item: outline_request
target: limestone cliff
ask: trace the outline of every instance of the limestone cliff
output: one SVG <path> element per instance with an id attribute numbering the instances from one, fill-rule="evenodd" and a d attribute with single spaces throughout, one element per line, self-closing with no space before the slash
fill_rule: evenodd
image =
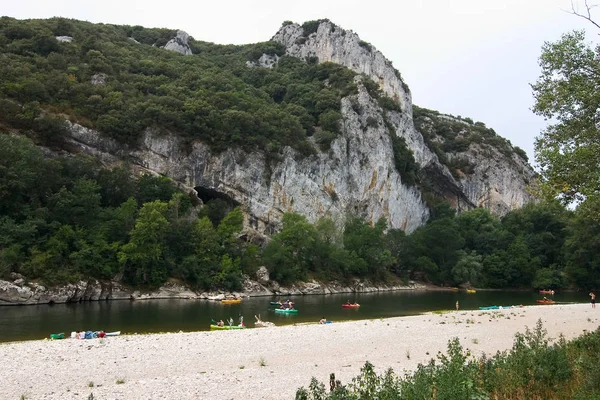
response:
<path id="1" fill-rule="evenodd" d="M 345 30 L 325 19 L 301 25 L 292 23 L 284 25 L 272 39 L 283 44 L 287 50 L 285 54 L 304 59 L 317 58 L 319 62 L 332 62 L 340 64 L 369 77 L 376 82 L 384 93 L 398 103 L 402 112 L 392 117 L 396 135 L 404 137 L 421 168 L 421 177 L 437 195 L 445 197 L 459 210 L 481 207 L 487 208 L 494 214 L 501 215 L 534 200 L 527 187 L 534 182 L 535 173 L 527 161 L 514 152 L 510 143 L 497 137 L 495 143 L 474 144 L 460 152 L 449 151 L 448 154 L 441 154 L 429 141 L 425 141 L 421 131 L 426 128 L 421 124 L 417 131 L 413 122 L 413 107 L 409 89 L 389 60 L 371 44 L 361 40 L 355 32 Z M 447 160 L 467 159 L 473 168 L 467 173 L 458 170 Z M 438 154 L 444 158 L 441 163 Z"/>
<path id="2" fill-rule="evenodd" d="M 203 142 L 195 142 L 186 148 L 178 135 L 161 133 L 148 129 L 140 145 L 136 149 L 127 150 L 93 130 L 72 123 L 68 140 L 80 150 L 110 162 L 125 158 L 147 170 L 167 176 L 189 188 L 195 188 L 199 193 L 217 197 L 225 197 L 245 206 L 250 226 L 261 232 L 269 233 L 276 229 L 284 212 L 293 211 L 307 216 L 312 222 L 325 215 L 342 222 L 347 215 L 361 216 L 372 222 L 385 216 L 391 226 L 411 231 L 423 224 L 428 218 L 428 210 L 417 187 L 404 185 L 394 166 L 391 142 L 378 103 L 371 98 L 366 90 L 359 84 L 359 94 L 342 99 L 343 124 L 341 136 L 332 143 L 330 151 L 305 158 L 291 148 L 284 149 L 281 162 L 268 162 L 262 152 L 246 153 L 238 149 L 231 149 L 216 155 Z M 368 117 L 377 119 L 376 126 L 366 126 Z"/>
<path id="3" fill-rule="evenodd" d="M 501 215 L 532 200 L 526 189 L 534 174 L 530 166 L 516 155 L 510 145 L 498 150 L 490 140 L 461 147 L 460 152 L 436 146 L 441 140 L 437 130 L 444 118 L 428 117 L 415 127 L 410 91 L 395 68 L 374 46 L 361 40 L 356 34 L 324 20 L 302 25 L 286 23 L 272 39 L 284 45 L 286 55 L 313 61 L 339 63 L 360 74 L 356 78 L 359 93 L 343 98 L 341 102 L 342 127 L 327 152 L 318 150 L 308 158 L 290 147 L 284 147 L 277 162 L 266 158 L 264 153 L 259 151 L 248 153 L 234 147 L 215 154 L 207 144 L 199 141 L 187 143 L 176 133 L 146 129 L 140 142 L 135 148 L 126 148 L 95 131 L 76 124 L 70 124 L 70 147 L 89 153 L 111 163 L 122 159 L 148 171 L 170 177 L 184 187 L 195 190 L 202 199 L 220 197 L 245 206 L 248 226 L 268 235 L 278 229 L 283 212 L 293 211 L 306 215 L 311 222 L 327 215 L 340 223 L 349 215 L 362 217 L 371 222 L 385 216 L 390 227 L 411 232 L 426 222 L 429 215 L 424 192 L 447 198 L 459 211 L 481 206 Z M 392 143 L 395 137 L 403 138 L 419 166 L 418 185 L 412 185 L 400 175 L 395 166 L 395 157 Z M 398 107 L 385 110 L 363 83 L 366 78 L 377 82 L 384 95 L 392 99 Z M 164 48 L 191 55 L 187 33 L 178 31 L 176 36 Z M 272 68 L 278 63 L 278 57 L 265 55 L 256 62 L 247 64 L 248 68 Z M 467 158 L 470 168 L 461 168 Z M 455 138 L 466 134 L 454 131 Z"/>

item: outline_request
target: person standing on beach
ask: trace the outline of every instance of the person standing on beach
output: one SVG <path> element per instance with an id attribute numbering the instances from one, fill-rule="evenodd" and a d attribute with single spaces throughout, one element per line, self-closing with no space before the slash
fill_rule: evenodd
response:
<path id="1" fill-rule="evenodd" d="M 459 308 L 459 301 L 456 301 L 456 309 L 458 312 Z"/>
<path id="2" fill-rule="evenodd" d="M 591 298 L 592 309 L 593 308 L 595 308 L 595 299 L 596 295 L 592 292 L 590 292 L 589 295 Z"/>

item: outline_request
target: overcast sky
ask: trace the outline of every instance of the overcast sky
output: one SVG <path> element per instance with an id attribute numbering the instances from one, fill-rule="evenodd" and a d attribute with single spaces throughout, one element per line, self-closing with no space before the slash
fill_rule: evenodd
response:
<path id="1" fill-rule="evenodd" d="M 185 0 L 170 2 L 162 0 L 29 0 L 12 1 L 0 0 L 0 14 L 22 19 L 59 16 L 95 22 L 174 28 L 185 30 L 196 39 L 224 44 L 229 43 L 241 44 L 270 40 L 285 19 L 301 23 L 308 20 L 327 18 L 343 28 L 355 31 L 362 39 L 371 43 L 394 63 L 411 89 L 414 104 L 428 108 L 481 121 L 526 151 L 533 162 L 534 139 L 545 126 L 545 122 L 530 111 L 533 101 L 529 84 L 535 81 L 540 71 L 537 62 L 543 42 L 558 40 L 561 34 L 574 29 L 592 29 L 589 23 L 564 11 L 572 9 L 570 0 L 343 0 L 338 1 L 316 0 L 289 1 L 283 0 L 241 0 L 219 1 Z"/>

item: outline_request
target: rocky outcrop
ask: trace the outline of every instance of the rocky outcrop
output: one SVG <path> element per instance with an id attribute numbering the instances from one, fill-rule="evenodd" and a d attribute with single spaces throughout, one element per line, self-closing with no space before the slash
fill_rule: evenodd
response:
<path id="1" fill-rule="evenodd" d="M 72 284 L 65 285 L 57 287 L 49 287 L 33 282 L 26 283 L 22 279 L 18 279 L 12 282 L 0 280 L 0 305 L 17 305 L 40 304 L 69 303 L 73 302 L 105 300 L 128 299 L 132 298 L 131 293 L 118 282 L 103 282 L 95 280 L 87 281 L 82 281 Z"/>
<path id="2" fill-rule="evenodd" d="M 473 143 L 466 152 L 460 154 L 472 161 L 473 171 L 462 176 L 460 180 L 465 194 L 475 205 L 489 210 L 496 215 L 503 215 L 526 204 L 537 200 L 530 189 L 536 186 L 536 174 L 529 164 L 516 154 L 507 156 L 494 147 L 484 147 Z"/>
<path id="3" fill-rule="evenodd" d="M 55 37 L 58 42 L 62 42 L 69 43 L 73 41 L 73 37 L 67 36 L 57 36 Z"/>
<path id="4" fill-rule="evenodd" d="M 197 292 L 182 284 L 175 282 L 169 282 L 156 290 L 144 292 L 126 287 L 116 281 L 83 281 L 56 287 L 48 287 L 32 282 L 27 283 L 21 278 L 10 281 L 0 280 L 0 306 L 70 303 L 87 301 L 116 300 L 178 299 L 200 299 L 220 301 L 230 294 L 239 297 L 246 297 L 302 295 L 345 293 L 363 293 L 383 291 L 425 289 L 423 285 L 413 282 L 406 285 L 394 285 L 372 284 L 368 282 L 356 281 L 349 285 L 344 285 L 334 282 L 325 284 L 315 281 L 301 282 L 285 288 L 272 281 L 268 281 L 263 284 L 251 280 L 246 277 L 241 292 L 228 293 L 222 292 Z"/>
<path id="5" fill-rule="evenodd" d="M 277 41 L 286 47 L 286 55 L 297 57 L 303 60 L 312 57 L 317 57 L 320 62 L 331 62 L 345 66 L 358 73 L 363 73 L 378 83 L 385 94 L 397 101 L 402 109 L 402 113 L 409 122 L 412 118 L 412 102 L 408 87 L 401 78 L 400 74 L 384 56 L 372 45 L 361 40 L 356 33 L 339 27 L 327 20 L 322 20 L 316 31 L 306 35 L 302 26 L 295 24 L 289 24 L 282 27 L 271 40 Z"/>
<path id="6" fill-rule="evenodd" d="M 176 36 L 167 42 L 167 43 L 163 48 L 171 51 L 175 51 L 185 55 L 191 55 L 192 51 L 188 44 L 189 39 L 189 35 L 184 31 L 178 29 Z"/>
<path id="7" fill-rule="evenodd" d="M 91 77 L 91 81 L 90 81 L 93 86 L 105 86 L 106 84 L 106 80 L 108 77 L 108 75 L 104 73 L 96 73 Z"/>
<path id="8" fill-rule="evenodd" d="M 425 144 L 422 134 L 415 129 L 410 91 L 402 79 L 400 74 L 384 56 L 371 44 L 361 40 L 356 33 L 341 28 L 327 20 L 320 20 L 315 32 L 306 32 L 303 26 L 293 23 L 282 26 L 272 39 L 284 45 L 286 49 L 286 55 L 297 57 L 302 59 L 315 58 L 320 62 L 332 62 L 343 65 L 358 73 L 364 74 L 378 84 L 383 92 L 400 106 L 402 113 L 390 113 L 396 135 L 403 137 L 406 141 L 421 169 L 422 176 L 436 193 L 451 202 L 459 211 L 480 207 L 488 208 L 494 214 L 501 215 L 534 200 L 526 188 L 534 175 L 533 169 L 526 163 L 515 164 L 510 161 L 517 156 L 503 157 L 494 157 L 486 161 L 475 148 L 469 150 L 466 157 L 474 157 L 472 163 L 479 166 L 473 174 L 456 179 L 445 165 L 441 164 L 435 153 Z"/>
<path id="9" fill-rule="evenodd" d="M 248 67 L 254 67 L 273 68 L 274 65 L 276 65 L 280 57 L 276 55 L 272 55 L 264 54 L 255 62 L 249 61 L 245 62 Z"/>

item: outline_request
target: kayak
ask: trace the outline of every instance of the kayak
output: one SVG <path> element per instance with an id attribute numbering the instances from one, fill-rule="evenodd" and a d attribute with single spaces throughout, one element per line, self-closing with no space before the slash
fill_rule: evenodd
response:
<path id="1" fill-rule="evenodd" d="M 553 295 L 555 294 L 554 290 L 540 290 L 539 293 L 542 294 L 549 294 Z"/>
<path id="2" fill-rule="evenodd" d="M 238 304 L 242 302 L 242 300 L 240 299 L 224 299 L 220 301 L 223 303 L 221 304 Z"/>
<path id="3" fill-rule="evenodd" d="M 359 308 L 360 306 L 360 304 L 356 303 L 352 304 L 342 304 L 342 308 Z"/>
<path id="4" fill-rule="evenodd" d="M 275 309 L 275 312 L 279 313 L 283 313 L 292 314 L 298 313 L 298 310 L 296 309 Z"/>
<path id="5" fill-rule="evenodd" d="M 280 302 L 275 301 L 271 301 L 270 304 L 272 306 L 281 306 L 282 303 Z"/>
<path id="6" fill-rule="evenodd" d="M 539 304 L 553 304 L 556 302 L 552 300 L 537 300 L 535 301 Z"/>
<path id="7" fill-rule="evenodd" d="M 468 293 L 472 293 L 470 294 L 475 293 L 476 293 L 476 290 L 474 289 L 467 289 L 466 292 Z"/>
<path id="8" fill-rule="evenodd" d="M 65 338 L 65 334 L 63 333 L 58 333 L 56 334 L 50 334 L 50 339 L 63 339 Z"/>
<path id="9" fill-rule="evenodd" d="M 114 332 L 108 332 L 104 335 L 107 336 L 116 336 L 120 335 L 121 331 L 116 331 Z"/>
<path id="10" fill-rule="evenodd" d="M 245 329 L 246 327 L 245 325 L 239 326 L 241 325 L 234 325 L 230 326 L 228 325 L 220 326 L 211 324 L 210 327 L 211 330 L 234 330 Z"/>
<path id="11" fill-rule="evenodd" d="M 499 306 L 488 306 L 484 307 L 479 307 L 479 310 L 494 310 L 499 309 Z"/>

